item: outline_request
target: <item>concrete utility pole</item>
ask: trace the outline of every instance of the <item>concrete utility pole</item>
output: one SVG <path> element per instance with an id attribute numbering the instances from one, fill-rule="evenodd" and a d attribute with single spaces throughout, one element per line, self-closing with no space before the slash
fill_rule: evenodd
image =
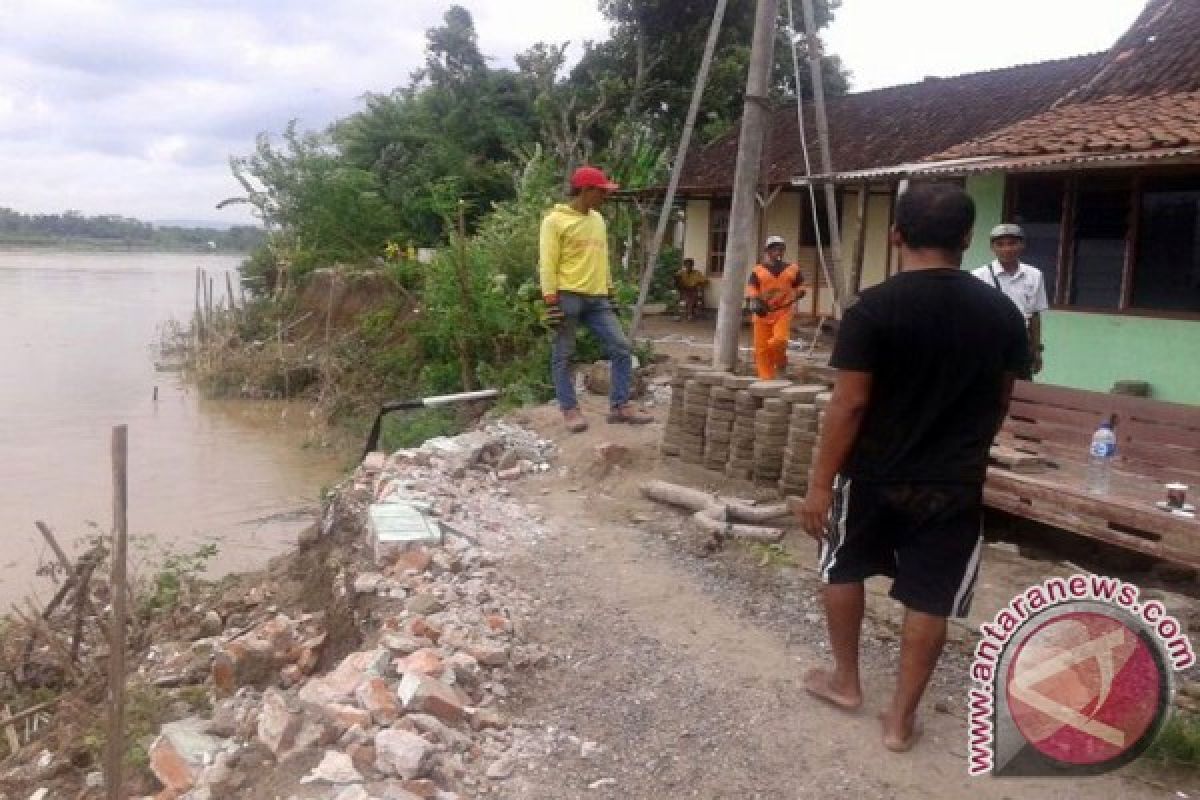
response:
<path id="1" fill-rule="evenodd" d="M 718 0 L 711 23 L 707 40 L 671 173 L 667 190 L 641 280 L 639 295 L 629 334 L 631 339 L 635 338 L 642 322 L 645 305 L 662 246 L 698 113 L 703 96 L 728 0 Z"/>
<path id="2" fill-rule="evenodd" d="M 756 223 L 756 193 L 759 177 L 767 112 L 767 96 L 774 51 L 774 40 L 779 0 L 757 0 L 757 5 L 748 76 L 737 156 L 729 235 L 725 256 L 724 282 L 722 287 L 714 345 L 713 367 L 732 370 L 737 360 L 745 282 L 750 262 L 758 248 L 758 227 Z"/>
<path id="3" fill-rule="evenodd" d="M 813 87 L 814 105 L 822 173 L 827 176 L 833 174 L 828 121 L 823 83 L 822 50 L 816 27 L 813 0 L 801 0 L 801 4 L 806 32 L 808 57 Z M 840 317 L 840 311 L 845 309 L 848 298 L 841 243 L 840 222 L 838 218 L 835 185 L 827 179 L 823 185 L 830 233 L 831 268 L 836 316 Z"/>

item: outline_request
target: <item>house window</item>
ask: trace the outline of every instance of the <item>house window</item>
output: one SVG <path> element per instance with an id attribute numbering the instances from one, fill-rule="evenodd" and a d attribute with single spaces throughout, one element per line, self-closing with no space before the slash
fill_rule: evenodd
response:
<path id="1" fill-rule="evenodd" d="M 1011 219 L 1021 226 L 1026 236 L 1026 248 L 1020 260 L 1039 269 L 1043 274 L 1047 296 L 1052 303 L 1056 299 L 1061 245 L 1063 204 L 1066 182 L 1061 178 L 1020 179 L 1015 185 Z"/>
<path id="2" fill-rule="evenodd" d="M 726 199 L 711 201 L 709 220 L 709 240 L 708 275 L 723 275 L 730 225 L 730 201 Z"/>
<path id="3" fill-rule="evenodd" d="M 1148 179 L 1143 185 L 1138 226 L 1136 267 L 1133 275 L 1131 304 L 1133 308 L 1200 313 L 1200 179 Z"/>
<path id="4" fill-rule="evenodd" d="M 820 234 L 820 240 L 825 249 L 830 246 L 831 236 L 824 189 L 818 188 L 815 191 L 818 228 L 814 228 L 812 209 L 810 202 L 810 197 L 807 190 L 801 192 L 801 218 L 799 228 L 800 232 L 799 247 L 808 247 L 812 248 L 817 246 L 817 230 Z M 843 197 L 839 189 L 836 198 L 837 213 L 840 222 L 843 208 Z"/>
<path id="5" fill-rule="evenodd" d="M 1095 309 L 1120 309 L 1132 197 L 1129 182 L 1112 183 L 1085 181 L 1080 183 L 1076 200 L 1072 269 L 1067 305 Z"/>
<path id="6" fill-rule="evenodd" d="M 1170 174 L 1086 173 L 1050 176 L 1040 175 L 1014 176 L 1009 183 L 1008 218 L 1023 226 L 1028 241 L 1022 259 L 1042 270 L 1053 307 L 1133 313 L 1200 314 L 1200 170 Z"/>

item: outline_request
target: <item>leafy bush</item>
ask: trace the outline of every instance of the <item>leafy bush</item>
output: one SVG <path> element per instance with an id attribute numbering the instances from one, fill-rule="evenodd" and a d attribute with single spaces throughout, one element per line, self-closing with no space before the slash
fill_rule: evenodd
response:
<path id="1" fill-rule="evenodd" d="M 460 422 L 451 411 L 444 409 L 423 409 L 409 412 L 396 412 L 385 418 L 381 427 L 380 441 L 382 449 L 390 452 L 397 449 L 416 447 L 428 439 L 440 436 L 454 435 L 463 430 Z"/>

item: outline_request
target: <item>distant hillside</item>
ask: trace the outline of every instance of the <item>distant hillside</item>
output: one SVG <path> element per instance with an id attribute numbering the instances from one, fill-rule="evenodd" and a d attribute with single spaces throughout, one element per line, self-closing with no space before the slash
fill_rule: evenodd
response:
<path id="1" fill-rule="evenodd" d="M 266 233 L 257 226 L 185 221 L 151 223 L 116 215 L 86 216 L 76 211 L 67 211 L 60 214 L 25 214 L 0 207 L 0 244 L 31 246 L 59 244 L 126 249 L 149 249 L 248 252 L 264 241 Z"/>
<path id="2" fill-rule="evenodd" d="M 149 222 L 156 227 L 165 228 L 203 229 L 221 231 L 226 231 L 236 227 L 243 227 L 229 221 L 185 219 L 168 219 L 166 220 L 153 220 Z"/>

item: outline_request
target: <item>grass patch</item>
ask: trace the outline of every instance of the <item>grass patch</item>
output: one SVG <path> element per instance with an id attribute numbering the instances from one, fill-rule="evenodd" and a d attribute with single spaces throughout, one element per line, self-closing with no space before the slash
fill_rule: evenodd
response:
<path id="1" fill-rule="evenodd" d="M 1187 712 L 1177 711 L 1167 722 L 1159 736 L 1147 752 L 1146 757 L 1170 766 L 1180 766 L 1194 768 L 1200 767 L 1200 716 Z"/>
<path id="2" fill-rule="evenodd" d="M 380 449 L 390 453 L 398 449 L 417 447 L 428 439 L 440 436 L 452 436 L 462 432 L 461 424 L 454 413 L 447 409 L 420 409 L 415 411 L 395 412 L 385 417 L 381 428 Z"/>
<path id="3" fill-rule="evenodd" d="M 758 542 L 747 544 L 748 548 L 757 558 L 759 567 L 794 568 L 800 565 L 796 558 L 781 544 L 776 543 L 770 544 Z"/>

